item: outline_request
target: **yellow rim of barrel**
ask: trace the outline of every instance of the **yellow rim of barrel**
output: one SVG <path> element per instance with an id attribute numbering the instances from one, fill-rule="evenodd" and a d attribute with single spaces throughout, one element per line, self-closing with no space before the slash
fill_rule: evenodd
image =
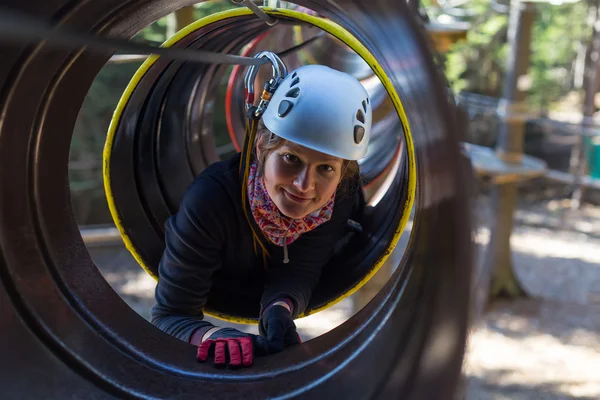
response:
<path id="1" fill-rule="evenodd" d="M 416 190 L 416 162 L 412 137 L 410 129 L 403 105 L 389 78 L 384 72 L 381 66 L 371 53 L 360 41 L 341 26 L 330 20 L 287 9 L 275 9 L 260 7 L 268 14 L 276 18 L 280 17 L 304 22 L 316 26 L 342 41 L 364 59 L 378 77 L 387 91 L 396 109 L 404 131 L 409 169 L 408 174 L 408 195 L 404 205 L 401 219 L 388 246 L 373 266 L 370 272 L 360 281 L 341 295 L 320 307 L 299 315 L 299 318 L 311 315 L 330 307 L 352 295 L 374 276 L 385 262 L 396 246 L 407 224 L 414 201 Z M 159 56 L 152 55 L 146 59 L 134 75 L 124 92 L 116 108 L 112 119 L 109 128 L 103 154 L 103 174 L 105 191 L 110 212 L 123 240 L 126 247 L 143 269 L 155 279 L 159 279 L 146 265 L 125 230 L 114 200 L 114 194 L 110 185 L 110 160 L 115 134 L 123 112 L 133 92 L 142 78 L 157 60 Z M 207 16 L 191 24 L 178 32 L 164 43 L 161 47 L 170 47 L 195 31 L 213 23 L 231 18 L 250 15 L 252 11 L 246 8 L 234 8 Z M 235 317 L 210 310 L 205 310 L 206 315 L 231 322 L 246 324 L 257 324 L 255 319 Z"/>

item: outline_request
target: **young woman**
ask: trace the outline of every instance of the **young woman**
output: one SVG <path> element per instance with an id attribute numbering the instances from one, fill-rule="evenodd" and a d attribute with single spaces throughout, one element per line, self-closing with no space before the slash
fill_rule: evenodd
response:
<path id="1" fill-rule="evenodd" d="M 199 347 L 197 358 L 203 362 L 213 355 L 215 366 L 251 366 L 254 356 L 280 351 L 288 346 L 301 343 L 293 320 L 305 310 L 319 281 L 322 270 L 332 257 L 335 245 L 346 233 L 348 219 L 364 202 L 359 181 L 357 160 L 366 155 L 370 134 L 372 113 L 367 92 L 357 80 L 349 75 L 322 65 L 308 65 L 291 72 L 281 81 L 262 117 L 249 165 L 240 165 L 243 159 L 239 153 L 225 161 L 215 163 L 203 171 L 188 188 L 177 212 L 166 223 L 166 246 L 159 268 L 159 278 L 155 293 L 156 303 L 152 311 L 152 323 L 169 334 Z M 259 336 L 234 329 L 215 326 L 203 319 L 203 307 L 214 292 L 214 276 L 223 272 L 236 277 L 237 284 L 259 281 L 264 288 L 260 304 Z"/>

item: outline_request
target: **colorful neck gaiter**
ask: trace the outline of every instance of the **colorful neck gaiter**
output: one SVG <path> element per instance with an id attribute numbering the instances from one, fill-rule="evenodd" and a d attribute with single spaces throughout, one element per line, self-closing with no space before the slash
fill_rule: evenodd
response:
<path id="1" fill-rule="evenodd" d="M 295 219 L 282 215 L 265 188 L 263 177 L 257 175 L 257 164 L 253 161 L 250 168 L 248 180 L 248 197 L 251 209 L 254 219 L 269 240 L 277 245 L 282 246 L 288 245 L 295 241 L 302 234 L 312 230 L 330 219 L 333 211 L 335 193 L 322 208 L 300 219 Z"/>

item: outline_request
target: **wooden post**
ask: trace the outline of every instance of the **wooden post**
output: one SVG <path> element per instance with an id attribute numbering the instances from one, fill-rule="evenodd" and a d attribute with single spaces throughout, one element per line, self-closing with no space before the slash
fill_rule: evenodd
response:
<path id="1" fill-rule="evenodd" d="M 176 26 L 176 30 L 178 31 L 189 25 L 193 23 L 196 19 L 194 15 L 194 10 L 193 6 L 187 6 L 182 8 L 175 11 Z"/>
<path id="2" fill-rule="evenodd" d="M 597 27 L 600 20 L 600 0 L 589 0 L 589 9 L 588 24 L 591 28 L 591 38 L 586 49 L 583 78 L 584 95 L 582 128 L 586 125 L 595 112 L 595 97 L 598 91 L 599 80 L 600 54 L 600 29 Z M 581 135 L 577 138 L 577 142 L 573 147 L 570 160 L 570 171 L 575 177 L 570 209 L 575 210 L 579 209 L 584 195 L 584 187 L 581 181 L 581 177 L 587 173 L 587 165 L 585 151 L 585 136 Z"/>
<path id="3" fill-rule="evenodd" d="M 503 108 L 502 115 L 503 120 L 500 128 L 496 153 L 500 159 L 508 163 L 520 164 L 524 143 L 524 127 L 525 118 L 523 113 L 527 87 L 527 73 L 529 66 L 532 25 L 535 17 L 535 7 L 533 3 L 516 0 L 511 3 L 509 23 L 508 38 L 510 53 L 507 66 L 503 98 L 501 102 Z M 502 296 L 514 297 L 527 295 L 518 281 L 514 272 L 510 243 L 510 239 L 513 228 L 514 212 L 517 202 L 517 183 L 510 182 L 497 185 L 492 192 L 492 212 L 494 216 L 494 222 L 491 228 L 491 236 L 484 259 L 484 268 L 491 273 L 492 279 L 489 293 L 491 298 Z"/>

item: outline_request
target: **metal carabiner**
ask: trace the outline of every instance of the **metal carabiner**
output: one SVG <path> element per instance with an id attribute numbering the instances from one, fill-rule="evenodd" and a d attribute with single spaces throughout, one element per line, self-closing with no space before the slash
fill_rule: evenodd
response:
<path id="1" fill-rule="evenodd" d="M 255 112 L 255 117 L 260 117 L 268 105 L 275 90 L 287 74 L 287 68 L 281 59 L 274 52 L 268 51 L 261 51 L 254 56 L 254 58 L 267 58 L 271 63 L 273 77 L 265 83 L 259 104 Z M 258 68 L 254 65 L 249 67 L 244 79 L 245 94 L 245 107 L 247 112 L 253 105 L 255 99 L 254 82 L 258 72 Z"/>

